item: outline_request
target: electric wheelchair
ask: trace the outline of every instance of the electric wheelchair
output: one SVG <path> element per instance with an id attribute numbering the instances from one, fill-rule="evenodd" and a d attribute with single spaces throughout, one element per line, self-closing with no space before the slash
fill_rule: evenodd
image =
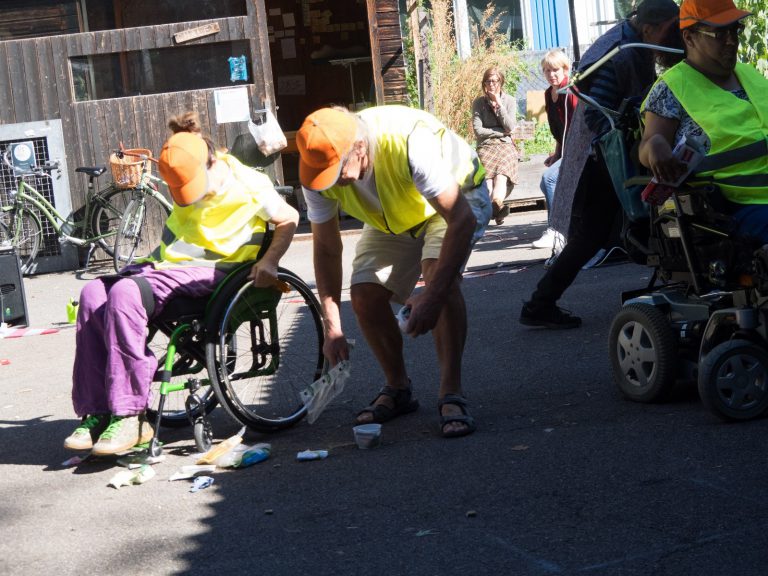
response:
<path id="1" fill-rule="evenodd" d="M 568 88 L 586 105 L 599 109 L 607 118 L 612 129 L 594 142 L 595 148 L 604 161 L 623 211 L 622 243 L 631 260 L 654 269 L 647 286 L 622 294 L 622 308 L 613 318 L 607 343 L 614 381 L 624 398 L 639 402 L 656 402 L 665 398 L 677 382 L 696 382 L 702 402 L 715 414 L 725 420 L 748 420 L 762 415 L 768 407 L 768 248 L 748 239 L 732 237 L 730 217 L 718 207 L 723 204 L 715 182 L 696 182 L 696 186 L 684 184 L 659 205 L 643 203 L 640 194 L 652 178 L 640 163 L 637 155 L 642 129 L 638 100 L 627 100 L 615 111 L 601 106 L 585 93 L 573 88 L 622 49 L 639 48 L 683 54 L 678 50 L 638 43 L 618 46 L 583 72 L 575 74 Z"/>
<path id="2" fill-rule="evenodd" d="M 720 195 L 714 183 L 681 186 L 659 205 L 648 205 L 640 199 L 641 190 L 651 180 L 636 158 L 641 133 L 637 106 L 627 103 L 614 119 L 614 130 L 598 142 L 624 212 L 623 243 L 631 259 L 654 269 L 649 283 L 643 288 L 622 294 L 622 308 L 613 319 L 609 335 L 608 348 L 614 380 L 624 397 L 639 402 L 655 402 L 663 399 L 678 381 L 696 381 L 702 402 L 715 414 L 725 420 L 748 420 L 761 415 L 768 407 L 768 280 L 768 253 L 757 241 L 732 237 L 730 216 L 719 210 Z"/>

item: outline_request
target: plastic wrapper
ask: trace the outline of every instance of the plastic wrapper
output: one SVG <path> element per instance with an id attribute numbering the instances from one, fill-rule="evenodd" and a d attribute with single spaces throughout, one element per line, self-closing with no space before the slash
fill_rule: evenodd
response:
<path id="1" fill-rule="evenodd" d="M 351 369 L 351 362 L 347 360 L 342 360 L 335 366 L 308 387 L 300 392 L 301 399 L 307 409 L 307 419 L 310 424 L 314 423 L 319 417 L 328 404 L 342 392 L 349 377 Z"/>
<path id="2" fill-rule="evenodd" d="M 305 450 L 297 453 L 296 459 L 299 461 L 308 461 L 326 459 L 329 453 L 328 450 Z"/>
<path id="3" fill-rule="evenodd" d="M 246 427 L 243 426 L 238 433 L 230 437 L 213 447 L 198 459 L 196 463 L 200 465 L 210 464 L 214 464 L 217 458 L 230 451 L 236 446 L 241 443 Z"/>
<path id="4" fill-rule="evenodd" d="M 271 453 L 271 445 L 267 443 L 260 443 L 255 445 L 248 445 L 240 444 L 217 458 L 214 462 L 216 466 L 223 468 L 243 468 L 257 463 L 267 459 Z"/>
<path id="5" fill-rule="evenodd" d="M 137 469 L 133 469 L 123 470 L 115 474 L 109 481 L 108 486 L 118 489 L 122 486 L 126 486 L 136 484 L 142 484 L 155 476 L 156 474 L 155 470 L 150 466 L 146 464 Z"/>

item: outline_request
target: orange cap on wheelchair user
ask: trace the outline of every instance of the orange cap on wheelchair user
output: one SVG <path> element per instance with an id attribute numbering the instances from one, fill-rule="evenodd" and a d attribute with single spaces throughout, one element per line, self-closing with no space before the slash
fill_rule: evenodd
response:
<path id="1" fill-rule="evenodd" d="M 698 23 L 701 23 L 716 28 L 726 26 L 753 14 L 744 10 L 738 9 L 732 0 L 683 0 L 680 9 L 680 28 L 683 29 Z"/>
<path id="2" fill-rule="evenodd" d="M 329 108 L 324 108 L 314 112 L 307 117 L 296 135 L 296 143 L 300 155 L 299 168 L 299 178 L 305 188 L 316 191 L 323 191 L 333 186 L 340 176 L 343 160 L 354 144 L 357 128 L 355 116 L 346 112 Z"/>
<path id="3" fill-rule="evenodd" d="M 164 145 L 161 152 L 158 165 L 159 171 L 163 179 L 167 184 L 174 202 L 180 206 L 187 206 L 201 199 L 208 191 L 208 179 L 207 162 L 209 153 L 207 144 L 198 134 L 187 132 L 178 132 L 169 138 Z"/>

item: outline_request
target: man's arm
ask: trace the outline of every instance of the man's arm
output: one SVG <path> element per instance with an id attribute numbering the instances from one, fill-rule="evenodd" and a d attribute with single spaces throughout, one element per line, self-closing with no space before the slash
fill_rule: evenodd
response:
<path id="1" fill-rule="evenodd" d="M 270 219 L 270 223 L 274 225 L 270 245 L 265 253 L 252 267 L 248 277 L 256 287 L 266 287 L 274 285 L 277 280 L 277 270 L 280 260 L 284 255 L 291 243 L 299 220 L 299 213 L 287 203 L 283 202 L 276 214 Z"/>
<path id="2" fill-rule="evenodd" d="M 324 317 L 325 340 L 323 350 L 325 356 L 332 365 L 336 365 L 339 361 L 349 359 L 349 351 L 342 327 L 340 315 L 340 308 L 342 277 L 342 255 L 343 247 L 339 227 L 338 217 L 335 216 L 329 220 L 321 223 L 312 222 L 311 226 L 313 237 L 313 257 L 316 282 Z"/>
<path id="3" fill-rule="evenodd" d="M 408 299 L 407 304 L 411 306 L 411 312 L 407 328 L 408 333 L 413 336 L 423 334 L 433 329 L 437 322 L 448 294 L 453 284 L 457 279 L 469 253 L 473 234 L 477 221 L 468 203 L 461 193 L 457 184 L 453 183 L 450 187 L 429 200 L 434 209 L 446 220 L 447 226 L 440 253 L 430 280 L 422 292 Z"/>

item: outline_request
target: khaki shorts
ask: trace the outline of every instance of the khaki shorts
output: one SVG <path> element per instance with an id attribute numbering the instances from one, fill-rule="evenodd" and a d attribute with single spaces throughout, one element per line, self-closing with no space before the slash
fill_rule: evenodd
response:
<path id="1" fill-rule="evenodd" d="M 351 284 L 372 283 L 381 285 L 391 291 L 395 302 L 402 303 L 410 296 L 421 274 L 421 260 L 438 259 L 447 227 L 445 220 L 440 215 L 434 215 L 426 224 L 426 230 L 416 239 L 408 232 L 397 235 L 382 232 L 366 224 L 356 248 L 351 279 Z"/>

